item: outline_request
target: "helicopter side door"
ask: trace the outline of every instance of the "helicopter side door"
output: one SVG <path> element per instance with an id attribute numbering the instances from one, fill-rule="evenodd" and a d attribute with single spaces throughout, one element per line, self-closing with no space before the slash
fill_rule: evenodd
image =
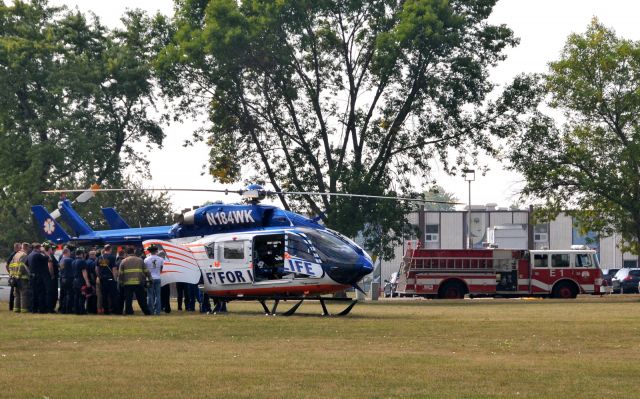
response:
<path id="1" fill-rule="evenodd" d="M 285 246 L 285 237 L 283 233 L 275 234 L 257 235 L 253 238 L 252 247 L 252 261 L 254 273 L 254 278 L 255 282 L 279 280 L 290 277 L 284 268 Z"/>
<path id="2" fill-rule="evenodd" d="M 251 284 L 253 281 L 253 274 L 250 267 L 251 241 L 245 240 L 229 240 L 215 243 L 215 256 L 213 272 L 212 273 L 213 283 L 222 286 L 244 284 Z"/>

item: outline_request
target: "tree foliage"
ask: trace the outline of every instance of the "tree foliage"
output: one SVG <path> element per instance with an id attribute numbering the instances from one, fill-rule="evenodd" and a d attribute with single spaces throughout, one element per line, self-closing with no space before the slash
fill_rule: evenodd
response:
<path id="1" fill-rule="evenodd" d="M 486 23 L 495 0 L 380 0 L 292 1 L 178 0 L 176 9 L 173 39 L 157 60 L 164 91 L 179 101 L 179 108 L 188 113 L 201 104 L 209 109 L 210 125 L 204 135 L 210 147 L 210 172 L 214 179 L 226 183 L 240 180 L 246 165 L 277 190 L 350 192 L 366 194 L 405 194 L 410 191 L 412 175 L 428 180 L 432 162 L 441 161 L 448 172 L 455 172 L 459 165 L 473 160 L 481 149 L 492 151 L 488 130 L 503 136 L 513 111 L 508 99 L 487 106 L 486 96 L 494 87 L 487 81 L 488 69 L 504 58 L 503 49 L 516 43 L 509 28 Z M 306 196 L 299 203 L 289 198 L 280 198 L 285 207 L 303 206 L 316 215 L 328 209 L 326 223 L 352 237 L 365 226 L 365 237 L 376 249 L 382 239 L 388 256 L 389 231 L 404 231 L 406 205 L 389 202 Z"/>
<path id="2" fill-rule="evenodd" d="M 551 63 L 549 72 L 541 77 L 529 77 L 532 90 L 545 105 L 562 114 L 563 122 L 559 122 L 539 111 L 533 113 L 522 131 L 512 139 L 510 158 L 514 169 L 524 174 L 527 182 L 523 194 L 545 200 L 545 215 L 552 217 L 564 209 L 573 209 L 582 229 L 608 235 L 615 231 L 622 233 L 623 249 L 640 254 L 640 145 L 640 43 L 618 37 L 614 32 L 594 19 L 584 34 L 573 34 L 569 37 L 559 60 Z"/>
<path id="3" fill-rule="evenodd" d="M 173 207 L 168 192 L 161 192 L 157 193 L 143 190 L 144 186 L 141 182 L 128 177 L 124 177 L 121 185 L 135 191 L 111 192 L 99 192 L 90 201 L 80 204 L 75 204 L 74 208 L 93 229 L 109 229 L 110 227 L 102 215 L 101 208 L 106 207 L 113 207 L 131 227 L 137 227 L 173 224 Z M 72 196 L 67 197 L 72 200 Z"/>
<path id="4" fill-rule="evenodd" d="M 159 18 L 153 20 L 136 11 L 128 12 L 122 19 L 125 28 L 111 30 L 100 24 L 96 17 L 48 5 L 45 0 L 17 1 L 7 4 L 0 1 L 0 224 L 0 241 L 25 240 L 35 236 L 29 210 L 31 204 L 43 202 L 51 208 L 56 200 L 43 197 L 40 192 L 44 188 L 68 187 L 76 183 L 85 187 L 94 182 L 118 184 L 127 167 L 144 174 L 146 167 L 144 157 L 132 145 L 138 141 L 155 147 L 161 145 L 165 133 L 150 113 L 154 103 L 151 61 L 162 39 L 163 21 Z"/>
<path id="5" fill-rule="evenodd" d="M 424 193 L 424 198 L 427 200 L 436 201 L 438 202 L 430 202 L 425 204 L 424 209 L 430 211 L 452 211 L 456 209 L 454 203 L 459 201 L 457 197 L 452 193 L 446 191 L 443 187 L 438 185 L 433 185 L 429 190 Z"/>

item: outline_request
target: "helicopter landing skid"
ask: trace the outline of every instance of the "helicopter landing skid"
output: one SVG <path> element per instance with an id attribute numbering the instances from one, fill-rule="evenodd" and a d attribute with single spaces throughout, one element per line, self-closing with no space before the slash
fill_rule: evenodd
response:
<path id="1" fill-rule="evenodd" d="M 350 298 L 325 298 L 319 297 L 317 298 L 305 298 L 301 299 L 287 311 L 280 314 L 283 316 L 289 316 L 293 315 L 305 300 L 319 301 L 322 308 L 322 316 L 345 316 L 349 314 L 358 301 Z M 338 313 L 334 314 L 329 313 L 325 303 L 326 301 L 339 302 L 349 302 L 348 306 L 345 309 Z M 274 316 L 278 314 L 277 308 L 281 299 L 275 299 L 271 310 L 267 305 L 265 299 L 259 301 L 263 308 L 265 315 L 270 315 Z"/>

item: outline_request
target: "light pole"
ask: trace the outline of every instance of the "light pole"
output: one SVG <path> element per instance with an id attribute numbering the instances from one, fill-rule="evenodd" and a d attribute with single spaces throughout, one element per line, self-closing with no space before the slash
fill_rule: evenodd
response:
<path id="1" fill-rule="evenodd" d="M 467 249 L 472 249 L 471 228 L 470 230 L 471 224 L 471 182 L 475 180 L 475 170 L 469 169 L 463 169 L 464 177 L 465 181 L 468 181 L 469 185 L 468 193 L 469 193 L 468 207 L 467 230 Z"/>

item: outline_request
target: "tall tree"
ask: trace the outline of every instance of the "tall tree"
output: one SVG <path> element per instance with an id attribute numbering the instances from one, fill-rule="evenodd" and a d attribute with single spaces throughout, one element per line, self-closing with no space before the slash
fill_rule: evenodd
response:
<path id="1" fill-rule="evenodd" d="M 487 134 L 509 110 L 504 104 L 484 108 L 486 96 L 494 87 L 487 81 L 488 69 L 504 58 L 503 49 L 516 43 L 509 28 L 486 23 L 496 1 L 490 0 L 377 0 L 293 1 L 177 0 L 174 36 L 158 60 L 165 92 L 177 98 L 183 111 L 192 112 L 196 105 L 208 106 L 211 125 L 205 135 L 210 146 L 210 172 L 215 179 L 225 183 L 240 180 L 243 166 L 249 166 L 276 189 L 303 191 L 337 191 L 377 194 L 405 193 L 411 187 L 409 176 L 429 177 L 430 165 L 438 158 L 448 171 L 455 172 L 459 164 L 474 159 L 480 149 L 492 150 Z M 302 205 L 316 215 L 328 209 L 326 223 L 351 236 L 366 225 L 365 237 L 372 245 L 388 239 L 390 231 L 402 232 L 407 206 L 390 202 L 306 196 L 299 205 L 289 198 L 280 198 L 285 207 Z M 457 155 L 452 166 L 448 161 L 452 154 Z"/>
<path id="2" fill-rule="evenodd" d="M 139 12 L 129 12 L 122 19 L 125 28 L 111 30 L 100 24 L 96 17 L 88 17 L 82 13 L 48 5 L 45 0 L 18 1 L 8 5 L 0 1 L 0 204 L 0 241 L 25 240 L 36 235 L 30 220 L 29 205 L 47 200 L 39 194 L 42 189 L 69 185 L 76 182 L 87 186 L 91 182 L 118 182 L 127 167 L 135 167 L 142 172 L 146 170 L 143 156 L 134 150 L 133 143 L 140 142 L 155 146 L 161 145 L 164 134 L 155 119 L 148 114 L 154 100 L 151 62 L 163 24 L 161 19 L 152 20 Z"/>
<path id="3" fill-rule="evenodd" d="M 583 34 L 570 34 L 559 60 L 551 63 L 549 72 L 541 77 L 528 77 L 541 102 L 563 116 L 560 123 L 539 111 L 533 113 L 525 128 L 512 138 L 510 157 L 513 167 L 527 178 L 523 194 L 544 200 L 546 205 L 544 214 L 551 218 L 563 209 L 576 209 L 575 214 L 583 230 L 609 235 L 614 231 L 621 233 L 624 249 L 640 254 L 640 114 L 640 42 L 620 38 L 614 32 L 594 19 Z"/>

